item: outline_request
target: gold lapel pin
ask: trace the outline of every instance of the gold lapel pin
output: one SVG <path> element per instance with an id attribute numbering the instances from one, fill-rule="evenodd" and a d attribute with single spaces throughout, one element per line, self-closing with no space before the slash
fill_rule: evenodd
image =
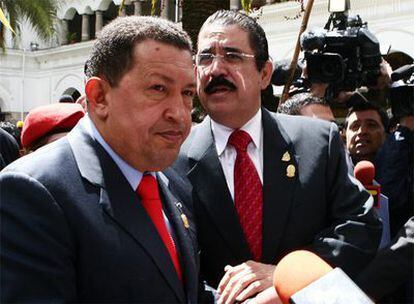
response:
<path id="1" fill-rule="evenodd" d="M 183 222 L 185 228 L 188 229 L 189 229 L 190 225 L 189 227 L 189 223 L 188 220 L 185 214 L 183 212 L 181 215 L 181 218 Z"/>
<path id="2" fill-rule="evenodd" d="M 288 151 L 287 151 L 283 154 L 282 158 L 282 161 L 287 162 L 289 162 L 291 159 L 290 155 Z"/>
<path id="3" fill-rule="evenodd" d="M 190 226 L 189 223 L 187 216 L 185 215 L 183 211 L 182 204 L 180 202 L 176 202 L 176 205 L 180 213 L 180 216 L 184 226 L 187 229 L 189 229 Z"/>
<path id="4" fill-rule="evenodd" d="M 291 178 L 295 176 L 295 173 L 296 169 L 294 165 L 290 164 L 290 166 L 289 164 L 286 170 L 286 176 Z"/>

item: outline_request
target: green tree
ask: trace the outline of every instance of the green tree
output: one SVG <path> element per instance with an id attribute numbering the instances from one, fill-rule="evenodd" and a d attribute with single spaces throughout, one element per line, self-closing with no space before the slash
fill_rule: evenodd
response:
<path id="1" fill-rule="evenodd" d="M 41 39 L 46 40 L 51 38 L 54 32 L 54 22 L 56 17 L 56 13 L 58 5 L 57 0 L 0 0 L 0 7 L 7 17 L 11 26 L 18 36 L 20 32 L 20 25 L 22 21 L 27 20 L 38 34 Z M 6 27 L 0 22 L 0 47 L 4 49 Z"/>

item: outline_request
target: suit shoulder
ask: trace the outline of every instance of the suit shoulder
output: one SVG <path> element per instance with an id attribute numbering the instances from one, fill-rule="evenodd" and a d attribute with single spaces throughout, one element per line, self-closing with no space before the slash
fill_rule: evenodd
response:
<path id="1" fill-rule="evenodd" d="M 66 138 L 62 138 L 62 139 L 47 145 L 31 153 L 20 158 L 5 168 L 2 172 L 20 172 L 28 175 L 36 179 L 42 179 L 43 176 L 48 176 L 51 178 L 59 178 L 66 175 L 67 165 L 73 158 L 70 146 Z"/>

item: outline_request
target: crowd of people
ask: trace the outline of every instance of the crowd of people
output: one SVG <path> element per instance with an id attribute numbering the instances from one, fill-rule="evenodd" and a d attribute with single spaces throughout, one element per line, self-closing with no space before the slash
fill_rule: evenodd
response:
<path id="1" fill-rule="evenodd" d="M 413 301 L 414 249 L 413 175 L 414 159 L 414 110 L 394 119 L 397 123 L 390 129 L 387 113 L 360 93 L 353 93 L 342 131 L 338 129 L 331 106 L 322 97 L 310 92 L 296 94 L 278 107 L 278 114 L 263 108 L 262 92 L 269 89 L 273 68 L 264 31 L 256 21 L 244 13 L 224 10 L 210 15 L 200 30 L 195 51 L 187 33 L 169 21 L 153 17 L 120 17 L 105 26 L 96 40 L 85 66 L 85 95 L 80 98 L 80 103 L 58 103 L 33 109 L 27 116 L 16 139 L 1 129 L 0 218 L 0 302 L 221 303 L 281 303 L 273 284 L 275 265 L 290 252 L 303 249 L 313 252 L 333 267 L 340 267 L 373 301 L 387 303 L 409 303 Z M 373 198 L 353 175 L 354 166 L 361 161 L 371 161 L 376 169 L 375 181 L 388 200 L 387 221 L 383 219 Z M 196 93 L 206 113 L 205 118 L 192 126 L 192 102 Z M 383 229 L 388 229 L 391 238 L 379 249 Z"/>

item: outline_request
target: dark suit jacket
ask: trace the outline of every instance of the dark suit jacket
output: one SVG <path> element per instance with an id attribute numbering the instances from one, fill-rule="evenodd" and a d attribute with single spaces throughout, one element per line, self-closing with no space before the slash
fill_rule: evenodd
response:
<path id="1" fill-rule="evenodd" d="M 414 217 L 411 217 L 392 241 L 392 245 L 379 251 L 377 255 L 368 266 L 360 274 L 355 281 L 365 292 L 376 300 L 382 299 L 385 296 L 389 295 L 393 292 L 398 291 L 392 297 L 395 303 L 413 303 L 414 260 Z M 406 288 L 398 288 L 405 283 L 407 284 Z M 411 292 L 411 299 L 408 298 Z"/>
<path id="2" fill-rule="evenodd" d="M 381 225 L 371 209 L 372 201 L 361 185 L 348 175 L 343 148 L 336 126 L 319 120 L 281 115 L 275 115 L 263 109 L 262 121 L 264 138 L 263 185 L 263 263 L 274 264 L 290 251 L 307 248 L 312 250 L 333 265 L 338 266 L 352 276 L 366 264 L 376 251 L 381 231 Z M 193 200 L 198 231 L 198 239 L 201 250 L 201 271 L 211 286 L 216 286 L 224 273 L 224 265 L 237 265 L 252 258 L 242 231 L 225 179 L 217 154 L 208 116 L 202 123 L 194 128 L 182 148 L 179 159 L 173 166 L 180 172 L 187 175 L 193 187 Z M 289 177 L 286 170 L 289 165 L 295 166 L 295 177 Z M 281 160 L 286 151 L 292 158 L 288 161 Z"/>
<path id="3" fill-rule="evenodd" d="M 68 136 L 16 162 L 0 174 L 1 200 L 1 302 L 88 302 L 197 303 L 197 270 L 196 253 L 195 230 L 185 228 L 181 216 L 182 211 L 177 206 L 178 200 L 159 175 L 158 181 L 165 210 L 174 231 L 183 273 L 183 284 L 179 280 L 166 248 L 137 196 L 115 163 L 99 144 L 89 136 L 79 124 Z M 190 221 L 190 228 L 195 226 Z"/>

